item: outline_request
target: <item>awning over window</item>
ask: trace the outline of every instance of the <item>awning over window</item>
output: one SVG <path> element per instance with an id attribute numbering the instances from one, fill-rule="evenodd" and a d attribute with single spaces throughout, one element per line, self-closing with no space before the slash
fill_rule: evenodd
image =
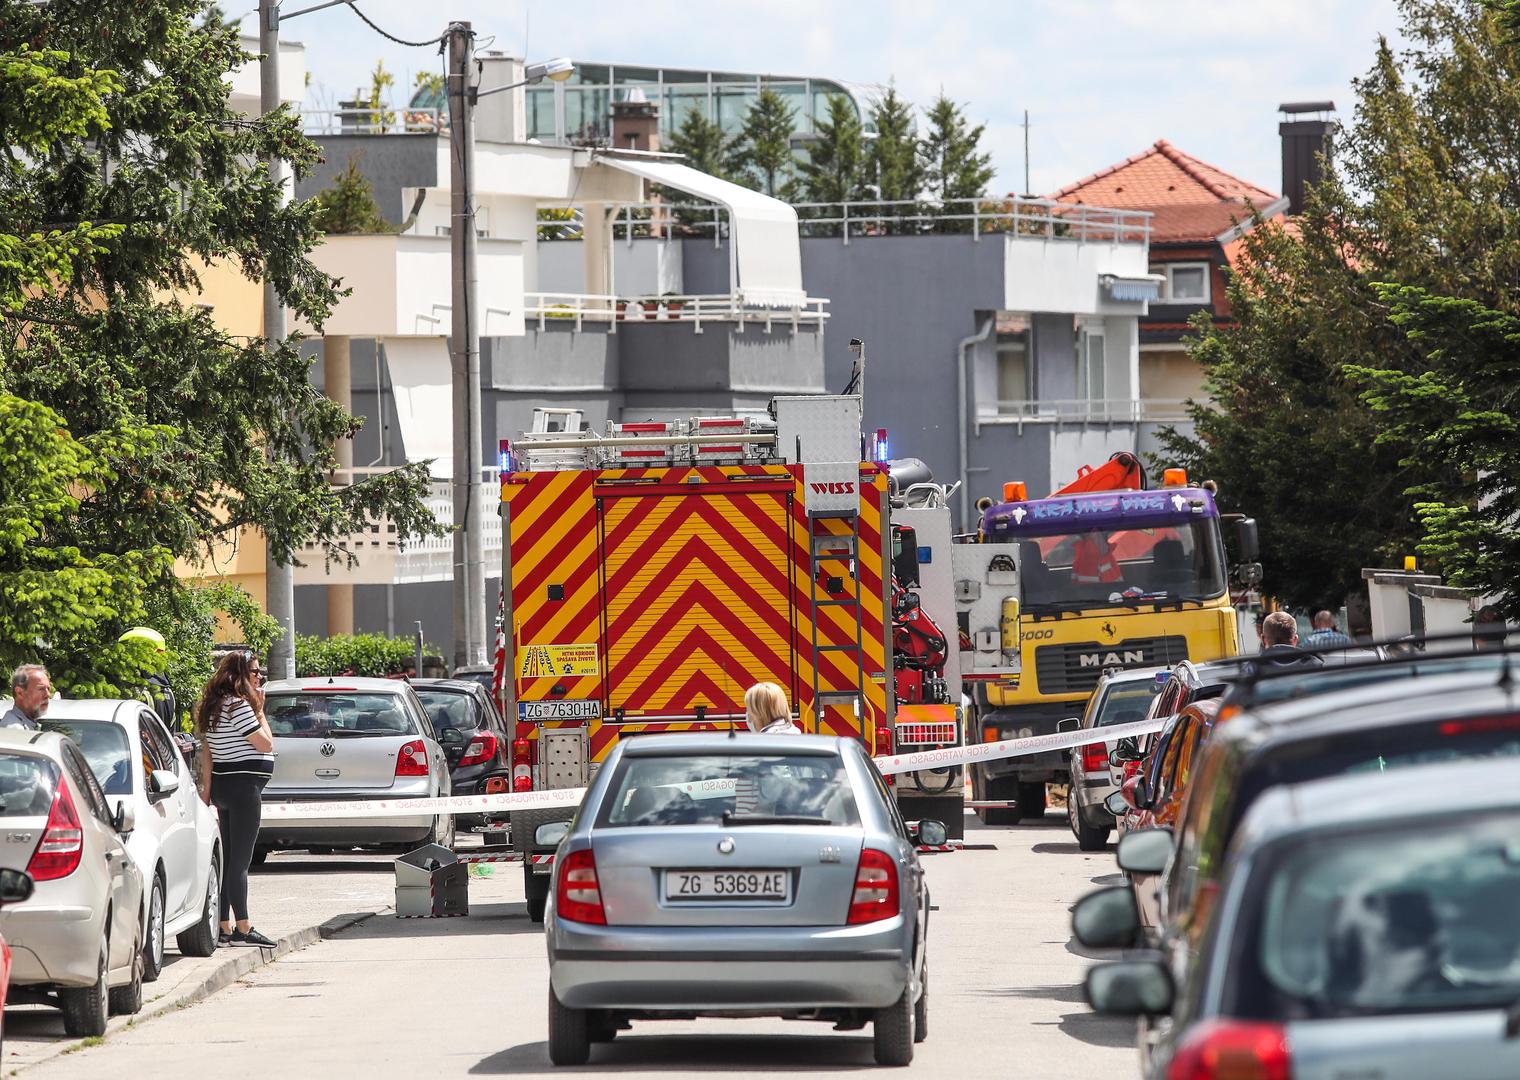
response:
<path id="1" fill-rule="evenodd" d="M 683 164 L 657 156 L 599 152 L 597 162 L 726 207 L 730 216 L 730 264 L 733 277 L 729 288 L 747 303 L 769 306 L 793 306 L 807 298 L 802 284 L 797 212 L 785 202 L 704 173 Z"/>
<path id="2" fill-rule="evenodd" d="M 1122 277 L 1104 274 L 1099 279 L 1108 298 L 1119 302 L 1154 302 L 1160 298 L 1160 288 L 1164 278 L 1159 275 L 1147 275 L 1139 277 Z"/>
<path id="3" fill-rule="evenodd" d="M 382 343 L 393 390 L 393 397 L 407 462 L 412 463 L 434 459 L 430 472 L 434 478 L 452 477 L 453 430 L 452 407 L 452 375 L 447 339 L 442 337 L 386 338 Z"/>

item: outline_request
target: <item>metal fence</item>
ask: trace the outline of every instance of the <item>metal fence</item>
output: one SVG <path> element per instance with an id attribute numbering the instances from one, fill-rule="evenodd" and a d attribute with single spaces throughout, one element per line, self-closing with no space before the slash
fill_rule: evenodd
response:
<path id="1" fill-rule="evenodd" d="M 445 110 L 434 108 L 402 108 L 341 106 L 334 108 L 303 108 L 301 112 L 305 134 L 312 136 L 359 134 L 440 134 L 447 132 L 447 116 Z"/>
<path id="2" fill-rule="evenodd" d="M 1043 424 L 1099 424 L 1178 423 L 1191 421 L 1188 399 L 1162 398 L 1129 398 L 1109 399 L 1078 398 L 1074 399 L 1036 399 L 1002 400 L 994 402 L 976 417 L 977 427 L 991 425 L 1014 425 L 1020 428 L 1026 423 Z"/>

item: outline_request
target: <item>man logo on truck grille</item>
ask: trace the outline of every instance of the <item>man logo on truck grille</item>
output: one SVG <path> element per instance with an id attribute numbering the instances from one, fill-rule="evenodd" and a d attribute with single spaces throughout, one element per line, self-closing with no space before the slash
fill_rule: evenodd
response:
<path id="1" fill-rule="evenodd" d="M 1103 668 L 1113 666 L 1126 666 L 1143 664 L 1145 660 L 1143 649 L 1126 649 L 1121 652 L 1113 651 L 1105 653 L 1078 653 L 1079 665 L 1083 668 Z"/>

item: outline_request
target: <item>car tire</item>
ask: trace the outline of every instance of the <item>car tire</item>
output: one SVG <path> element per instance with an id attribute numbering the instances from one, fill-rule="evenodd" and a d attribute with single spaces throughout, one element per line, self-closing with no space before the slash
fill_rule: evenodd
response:
<path id="1" fill-rule="evenodd" d="M 540 924 L 544 921 L 551 879 L 551 875 L 534 874 L 525 867 L 525 895 L 528 916 L 531 923 Z"/>
<path id="2" fill-rule="evenodd" d="M 1096 852 L 1104 850 L 1107 844 L 1111 830 L 1106 827 L 1092 827 L 1083 823 L 1075 798 L 1068 798 L 1068 822 L 1078 845 L 1079 850 L 1083 852 Z"/>
<path id="3" fill-rule="evenodd" d="M 589 1058 L 591 1041 L 588 1021 L 589 1015 L 587 1010 L 569 1008 L 559 1001 L 551 986 L 549 991 L 548 1050 L 551 1063 L 557 1066 L 576 1066 L 585 1064 Z"/>
<path id="4" fill-rule="evenodd" d="M 1018 783 L 1015 798 L 1020 819 L 1037 819 L 1043 818 L 1047 804 L 1046 786 L 1043 782 L 1035 783 Z"/>
<path id="5" fill-rule="evenodd" d="M 104 1034 L 109 1016 L 108 961 L 108 942 L 102 941 L 96 983 L 89 987 L 67 988 L 59 991 L 59 1000 L 65 1033 L 73 1037 L 96 1037 Z"/>
<path id="6" fill-rule="evenodd" d="M 195 926 L 179 934 L 176 940 L 181 955 L 193 957 L 208 957 L 214 954 L 217 947 L 219 932 L 220 870 L 220 854 L 214 854 L 209 870 L 206 894 L 201 918 Z"/>
<path id="7" fill-rule="evenodd" d="M 453 815 L 443 814 L 436 818 L 430 842 L 451 850 L 455 847 L 456 837 Z"/>
<path id="8" fill-rule="evenodd" d="M 144 968 L 146 953 L 146 945 L 139 944 L 134 953 L 132 978 L 127 984 L 108 990 L 108 1010 L 111 1015 L 135 1015 L 141 1010 L 143 1003 Z"/>
<path id="9" fill-rule="evenodd" d="M 909 1065 L 914 1058 L 914 1034 L 915 1006 L 910 998 L 911 988 L 904 990 L 902 995 L 896 1003 L 886 1008 L 876 1010 L 873 1019 L 873 1045 L 874 1059 L 878 1065 L 897 1067 Z"/>
<path id="10" fill-rule="evenodd" d="M 588 1036 L 591 1042 L 596 1043 L 612 1042 L 618 1033 L 619 1027 L 611 1012 L 599 1009 L 588 1016 Z"/>
<path id="11" fill-rule="evenodd" d="M 913 1041 L 920 1044 L 926 1040 L 929 1029 L 929 972 L 926 956 L 921 973 L 921 992 L 914 1009 L 914 1026 Z"/>
<path id="12" fill-rule="evenodd" d="M 155 982 L 162 971 L 165 945 L 165 888 L 161 874 L 155 873 L 151 886 L 144 930 L 143 961 L 142 980 L 147 983 Z"/>

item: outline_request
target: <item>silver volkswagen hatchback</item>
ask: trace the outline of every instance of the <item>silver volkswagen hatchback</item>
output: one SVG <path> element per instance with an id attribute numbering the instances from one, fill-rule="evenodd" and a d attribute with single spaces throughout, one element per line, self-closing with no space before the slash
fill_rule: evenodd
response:
<path id="1" fill-rule="evenodd" d="M 551 1060 L 560 1065 L 584 1063 L 593 1042 L 610 1040 L 633 1020 L 771 1016 L 832 1022 L 843 1031 L 872 1025 L 877 1063 L 905 1066 L 927 1031 L 926 931 L 929 900 L 915 842 L 943 842 L 941 822 L 907 827 L 878 771 L 856 740 L 811 736 L 661 735 L 620 742 L 599 772 L 558 850 L 546 926 L 550 970 L 549 1045 Z"/>

